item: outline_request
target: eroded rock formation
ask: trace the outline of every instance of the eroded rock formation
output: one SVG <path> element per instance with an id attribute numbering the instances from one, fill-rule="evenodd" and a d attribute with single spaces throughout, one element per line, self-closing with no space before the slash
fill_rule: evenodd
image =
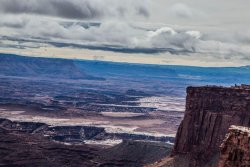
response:
<path id="1" fill-rule="evenodd" d="M 243 86 L 227 87 L 214 87 L 209 86 L 203 87 L 188 87 L 187 92 L 186 107 L 185 116 L 179 128 L 177 133 L 175 145 L 173 153 L 176 156 L 182 155 L 186 155 L 190 157 L 190 164 L 186 166 L 214 166 L 217 162 L 219 155 L 220 150 L 219 148 L 228 130 L 231 125 L 236 125 L 250 127 L 250 86 L 242 85 Z"/>
<path id="2" fill-rule="evenodd" d="M 102 145 L 76 144 L 71 143 L 63 144 L 60 142 L 56 142 L 41 134 L 37 133 L 30 133 L 25 130 L 23 131 L 19 129 L 15 130 L 0 126 L 0 166 L 9 167 L 55 167 L 141 167 L 145 164 L 151 163 L 163 157 L 168 156 L 171 152 L 171 147 L 165 143 L 160 143 L 140 141 L 127 140 L 113 147 L 106 146 Z M 34 124 L 29 128 L 34 128 Z"/>
<path id="3" fill-rule="evenodd" d="M 250 165 L 250 128 L 243 127 L 237 126 L 231 126 L 229 130 L 229 132 L 226 136 L 226 138 L 221 146 L 221 153 L 218 165 L 218 167 L 249 167 Z"/>

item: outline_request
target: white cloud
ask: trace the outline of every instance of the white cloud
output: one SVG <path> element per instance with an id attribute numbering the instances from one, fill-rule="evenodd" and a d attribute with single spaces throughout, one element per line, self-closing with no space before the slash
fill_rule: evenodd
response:
<path id="1" fill-rule="evenodd" d="M 170 12 L 171 10 L 172 14 L 178 17 L 183 18 L 191 18 L 193 16 L 193 12 L 192 9 L 185 4 L 181 3 L 177 3 L 172 6 Z"/>
<path id="2" fill-rule="evenodd" d="M 39 40 L 62 42 L 92 46 L 101 46 L 100 50 L 106 47 L 128 49 L 132 52 L 141 53 L 146 53 L 149 49 L 153 49 L 157 53 L 164 51 L 168 51 L 172 54 L 184 54 L 188 57 L 192 54 L 199 54 L 201 59 L 206 56 L 213 58 L 221 57 L 226 60 L 231 60 L 236 57 L 243 61 L 249 59 L 250 51 L 250 31 L 248 31 L 248 23 L 245 22 L 250 15 L 246 15 L 245 5 L 238 5 L 231 0 L 224 7 L 220 1 L 216 6 L 214 3 L 203 4 L 197 0 L 185 0 L 180 3 L 173 1 L 157 0 L 153 1 L 149 0 L 128 0 L 124 1 L 118 0 L 41 0 L 0 0 L 0 36 L 8 36 L 13 38 Z M 86 26 L 89 22 L 100 22 L 100 25 Z M 229 9 L 234 7 L 238 10 L 230 12 L 221 9 Z M 242 9 L 244 16 L 240 17 L 240 9 Z M 159 23 L 156 21 L 166 21 Z M 158 3 L 157 8 L 154 7 Z M 147 27 L 144 25 L 152 25 Z"/>
<path id="3" fill-rule="evenodd" d="M 29 16 L 22 16 L 16 17 L 10 16 L 8 17 L 0 18 L 0 26 L 2 26 L 0 33 L 1 36 L 7 35 L 11 37 L 22 39 L 42 39 L 47 41 L 64 42 L 75 44 L 81 44 L 91 46 L 99 46 L 106 47 L 111 46 L 114 48 L 123 48 L 132 50 L 143 49 L 153 49 L 161 51 L 163 50 L 178 54 L 179 52 L 188 54 L 197 53 L 206 54 L 212 56 L 219 56 L 223 55 L 226 60 L 232 56 L 241 56 L 244 58 L 249 58 L 249 48 L 244 45 L 239 45 L 236 43 L 229 41 L 221 41 L 218 37 L 214 38 L 207 34 L 203 35 L 201 32 L 193 30 L 178 30 L 168 27 L 162 27 L 155 30 L 148 31 L 148 30 L 137 28 L 129 23 L 123 21 L 113 20 L 104 21 L 98 26 L 83 27 L 80 22 L 69 22 L 68 27 L 60 21 L 49 19 L 45 17 Z"/>
<path id="4" fill-rule="evenodd" d="M 185 33 L 197 39 L 201 38 L 202 35 L 201 32 L 197 31 L 188 31 Z"/>
<path id="5" fill-rule="evenodd" d="M 197 35 L 201 33 L 197 31 L 183 31 L 185 32 L 179 31 L 179 32 L 171 28 L 167 27 L 163 27 L 155 31 L 152 31 L 148 32 L 148 37 L 147 41 L 149 42 L 151 47 L 160 48 L 172 48 L 178 50 L 194 51 L 197 42 L 200 37 L 200 36 Z"/>

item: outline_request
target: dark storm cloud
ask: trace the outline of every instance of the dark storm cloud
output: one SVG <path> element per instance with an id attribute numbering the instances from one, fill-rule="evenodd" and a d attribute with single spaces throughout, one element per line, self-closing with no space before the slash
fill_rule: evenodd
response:
<path id="1" fill-rule="evenodd" d="M 117 46 L 108 45 L 98 46 L 84 45 L 80 44 L 68 43 L 50 42 L 47 42 L 47 43 L 56 47 L 68 47 L 82 49 L 98 50 L 115 52 L 119 53 L 136 54 L 150 54 L 165 53 L 167 52 L 171 54 L 177 55 L 181 54 L 185 54 L 194 53 L 188 50 L 182 49 L 165 48 L 132 48 Z"/>
<path id="2" fill-rule="evenodd" d="M 10 41 L 17 41 L 20 43 L 25 43 L 30 42 L 39 44 L 42 43 L 47 44 L 60 48 L 68 48 L 66 47 L 81 49 L 86 49 L 95 50 L 108 51 L 120 53 L 135 54 L 151 54 L 164 53 L 168 52 L 168 53 L 176 55 L 183 54 L 189 54 L 194 53 L 190 51 L 185 49 L 181 49 L 165 48 L 130 48 L 121 46 L 111 45 L 103 45 L 97 46 L 80 44 L 70 43 L 56 42 L 52 42 L 40 41 L 29 39 L 31 40 L 24 39 L 20 39 L 8 37 L 0 37 L 0 40 L 2 39 Z M 9 48 L 19 48 L 20 50 L 20 45 L 8 45 Z M 7 45 L 6 45 L 2 47 L 7 47 Z M 25 48 L 24 46 L 23 49 Z"/>
<path id="3" fill-rule="evenodd" d="M 51 1 L 51 4 L 56 11 L 55 15 L 67 18 L 80 18 L 78 19 L 85 18 L 96 18 L 100 17 L 103 13 L 97 8 L 96 8 L 93 6 L 87 1 L 85 2 L 83 6 L 79 6 L 75 3 L 71 1 Z"/>
<path id="4" fill-rule="evenodd" d="M 148 10 L 144 7 L 139 7 L 138 10 L 137 10 L 139 15 L 142 15 L 146 17 L 149 17 L 150 14 Z"/>
<path id="5" fill-rule="evenodd" d="M 78 19 L 91 18 L 95 18 L 99 17 L 103 14 L 102 13 L 98 8 L 93 6 L 87 1 L 81 3 L 81 5 L 76 2 L 80 2 L 78 1 L 52 0 L 41 0 L 43 1 L 35 0 L 30 0 L 32 1 L 24 0 L 4 0 L 0 1 L 0 8 L 4 13 L 19 14 L 24 14 L 22 13 L 31 14 L 38 14 L 43 15 L 56 16 L 66 18 L 74 18 Z"/>
<path id="6" fill-rule="evenodd" d="M 0 0 L 0 12 L 4 13 L 15 14 L 31 14 L 51 16 L 58 17 L 73 19 L 95 19 L 105 17 L 107 16 L 114 17 L 112 16 L 119 17 L 125 16 L 127 11 L 128 13 L 132 11 L 134 13 L 145 17 L 149 17 L 149 12 L 145 6 L 141 1 L 133 1 L 127 2 L 125 1 L 121 3 L 115 0 L 105 0 L 107 1 L 99 0 Z M 132 7 L 130 4 L 132 3 Z"/>

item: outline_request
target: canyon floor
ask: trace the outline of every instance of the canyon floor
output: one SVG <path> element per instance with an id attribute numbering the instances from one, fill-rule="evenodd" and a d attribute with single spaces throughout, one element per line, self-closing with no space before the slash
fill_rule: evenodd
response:
<path id="1" fill-rule="evenodd" d="M 126 141 L 113 147 L 102 146 L 81 144 L 82 145 L 67 145 L 59 143 L 49 140 L 45 137 L 41 135 L 16 132 L 11 131 L 0 126 L 0 155 L 1 157 L 0 162 L 0 166 L 25 166 L 29 167 L 38 166 L 38 167 L 47 166 L 51 167 L 60 166 L 76 166 L 91 167 L 96 166 L 100 167 L 117 166 L 132 166 L 139 167 L 149 163 L 151 163 L 165 156 L 169 155 L 171 148 L 169 145 L 162 143 L 156 143 L 133 141 Z M 143 152 L 145 154 L 140 154 Z"/>
<path id="2" fill-rule="evenodd" d="M 183 114 L 178 112 L 163 112 L 141 113 L 134 113 L 114 112 L 97 113 L 93 112 L 89 113 L 82 113 L 81 115 L 67 114 L 58 115 L 53 113 L 48 113 L 40 112 L 35 109 L 29 109 L 28 107 L 18 106 L 0 105 L 0 117 L 8 119 L 15 121 L 26 122 L 36 122 L 45 123 L 54 126 L 88 126 L 103 127 L 107 132 L 114 133 L 122 133 L 137 134 L 153 136 L 165 136 L 174 137 L 181 118 L 183 117 Z"/>
<path id="3" fill-rule="evenodd" d="M 2 77 L 0 84 L 1 89 L 0 98 L 0 118 L 6 118 L 14 121 L 29 122 L 36 122 L 45 123 L 52 126 L 92 126 L 104 128 L 106 132 L 110 133 L 129 134 L 154 137 L 165 137 L 166 141 L 173 142 L 177 129 L 183 117 L 184 105 L 184 98 L 171 95 L 167 96 L 162 95 L 158 96 L 152 93 L 146 93 L 142 91 L 132 90 L 122 91 L 124 90 L 113 90 L 102 84 L 97 81 L 89 86 L 90 81 L 78 80 L 80 81 L 65 80 L 51 80 L 38 78 L 8 77 Z"/>
<path id="4" fill-rule="evenodd" d="M 176 66 L 160 66 L 105 62 L 62 59 L 50 59 L 1 54 L 0 56 L 0 166 L 101 166 L 142 166 L 151 164 L 162 159 L 171 163 L 171 159 L 165 158 L 172 153 L 175 142 L 181 140 L 177 143 L 182 145 L 182 140 L 189 144 L 179 147 L 186 149 L 195 147 L 192 136 L 185 137 L 175 138 L 179 125 L 184 118 L 186 95 L 186 87 L 190 85 L 230 85 L 243 82 L 249 82 L 249 67 L 229 68 L 207 68 Z M 192 102 L 192 98 L 187 98 L 187 107 L 207 97 L 205 92 L 205 95 Z M 192 121 L 186 121 L 186 127 L 192 127 L 184 132 L 193 132 Z M 213 103 L 217 104 L 223 98 L 216 98 Z M 203 103 L 210 104 L 214 96 Z M 199 103 L 195 109 L 199 109 L 203 101 Z M 224 127 L 222 135 L 223 139 L 226 131 Z M 214 104 L 210 109 L 214 112 Z M 220 150 L 216 146 L 216 152 Z M 187 164 L 184 157 L 183 162 Z M 180 149 L 181 154 L 184 151 Z"/>
<path id="5" fill-rule="evenodd" d="M 178 126 L 183 117 L 183 98 L 175 99 L 170 96 L 157 96 L 134 90 L 123 91 L 105 90 L 101 84 L 100 88 L 92 89 L 86 84 L 90 81 L 82 81 L 74 82 L 69 80 L 59 81 L 43 80 L 39 79 L 18 77 L 2 77 L 0 83 L 0 153 L 1 155 L 0 166 L 98 166 L 102 167 L 107 166 L 143 166 L 154 162 L 169 155 L 173 147 L 174 139 Z"/>

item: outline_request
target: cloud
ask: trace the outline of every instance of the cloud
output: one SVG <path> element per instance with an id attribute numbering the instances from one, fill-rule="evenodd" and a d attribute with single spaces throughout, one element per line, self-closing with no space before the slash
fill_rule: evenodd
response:
<path id="1" fill-rule="evenodd" d="M 137 10 L 137 14 L 140 15 L 141 15 L 145 17 L 149 17 L 150 15 L 150 13 L 148 9 L 146 8 L 148 7 L 142 6 L 138 6 L 136 12 Z"/>
<path id="2" fill-rule="evenodd" d="M 137 28 L 131 24 L 123 21 L 114 20 L 104 21 L 101 23 L 89 23 L 81 22 L 70 21 L 66 22 L 40 17 L 21 16 L 17 17 L 9 16 L 0 18 L 0 24 L 1 28 L 0 31 L 6 31 L 1 35 L 7 35 L 19 39 L 28 39 L 43 42 L 47 42 L 55 46 L 86 48 L 96 50 L 104 50 L 127 53 L 144 53 L 148 54 L 157 53 L 168 52 L 172 54 L 184 54 L 188 55 L 194 53 L 209 54 L 216 57 L 223 55 L 225 59 L 236 55 L 245 55 L 249 54 L 248 50 L 243 46 L 240 47 L 239 44 L 226 40 L 222 41 L 208 34 L 205 35 L 198 31 L 192 30 L 178 30 L 168 27 L 163 27 L 153 30 L 149 30 Z"/>
<path id="3" fill-rule="evenodd" d="M 192 29 L 180 29 L 163 26 L 158 28 L 151 28 L 149 29 L 137 27 L 126 21 L 118 19 L 112 19 L 104 20 L 101 22 L 87 22 L 71 20 L 66 21 L 33 15 L 9 15 L 5 14 L 0 16 L 0 36 L 8 36 L 10 39 L 19 41 L 28 40 L 39 43 L 46 43 L 58 47 L 63 47 L 80 48 L 94 50 L 100 50 L 132 54 L 133 53 L 154 54 L 167 52 L 173 55 L 184 55 L 188 56 L 194 54 L 198 54 L 202 57 L 221 58 L 225 60 L 230 60 L 236 57 L 243 60 L 248 60 L 250 53 L 247 36 L 243 36 L 248 32 L 242 32 L 242 35 L 230 34 L 215 31 L 208 34 Z"/>
<path id="4" fill-rule="evenodd" d="M 201 60 L 207 57 L 218 61 L 218 57 L 230 62 L 237 58 L 243 61 L 250 59 L 250 32 L 248 29 L 249 11 L 245 3 L 239 3 L 233 0 L 224 0 L 219 2 L 215 1 L 207 3 L 195 0 L 185 1 L 180 2 L 161 0 L 0 0 L 0 39 L 9 39 L 19 41 L 31 41 L 37 44 L 49 44 L 58 47 L 83 48 L 83 49 L 109 51 L 131 54 L 132 53 L 137 53 L 157 55 L 166 54 L 173 56 L 173 59 L 178 59 L 182 54 L 186 58 L 196 55 L 196 58 Z M 3 44 L 9 44 L 5 40 Z M 18 43 L 13 41 L 14 44 Z"/>
<path id="5" fill-rule="evenodd" d="M 189 52 L 194 52 L 196 47 L 196 43 L 198 42 L 200 37 L 201 37 L 201 33 L 197 31 L 179 31 L 179 32 L 171 28 L 167 27 L 162 27 L 164 28 L 157 29 L 156 31 L 152 31 L 148 32 L 148 38 L 147 40 L 151 46 L 151 47 L 168 48 L 172 48 L 178 50 L 185 50 Z"/>
<path id="6" fill-rule="evenodd" d="M 236 49 L 243 50 L 238 48 L 233 44 L 229 42 L 212 39 L 210 36 L 202 35 L 201 32 L 193 30 L 183 30 L 179 31 L 169 27 L 164 27 L 149 31 L 144 29 L 137 28 L 126 22 L 115 20 L 104 21 L 99 24 L 93 24 L 93 26 L 85 26 L 85 24 L 80 22 L 67 22 L 67 27 L 64 21 L 48 20 L 47 18 L 22 16 L 23 17 L 16 17 L 11 16 L 7 17 L 1 18 L 0 24 L 1 29 L 8 31 L 8 35 L 20 39 L 38 39 L 47 41 L 60 43 L 64 42 L 72 44 L 79 44 L 86 47 L 94 49 L 103 49 L 108 46 L 116 51 L 127 52 L 132 52 L 133 48 L 137 52 L 139 50 L 143 52 L 152 53 L 151 50 L 162 52 L 164 51 L 173 53 L 184 52 L 188 54 L 196 52 L 205 53 L 217 52 L 221 54 L 224 53 L 235 53 Z M 78 45 L 70 45 L 73 46 L 80 46 Z"/>
<path id="7" fill-rule="evenodd" d="M 149 0 L 142 1 L 140 0 L 127 0 L 125 1 L 109 0 L 53 0 L 0 0 L 0 12 L 10 14 L 20 14 L 43 15 L 57 17 L 72 19 L 99 19 L 107 17 L 123 17 L 127 15 L 135 15 L 140 16 L 149 17 L 150 13 L 148 9 L 148 5 Z"/>
<path id="8" fill-rule="evenodd" d="M 191 18 L 193 16 L 193 12 L 191 8 L 185 4 L 181 3 L 176 3 L 178 4 L 174 4 L 171 8 L 170 11 L 171 9 L 172 14 L 173 14 L 178 17 L 183 18 Z"/>
<path id="9" fill-rule="evenodd" d="M 175 50 L 183 52 L 184 50 L 188 52 L 193 52 L 197 41 L 199 37 L 199 32 L 193 31 L 184 31 L 178 32 L 171 28 L 165 27 L 150 31 L 143 29 L 137 28 L 127 22 L 115 20 L 104 21 L 96 26 L 90 26 L 86 27 L 82 22 L 68 22 L 66 27 L 64 22 L 53 20 L 49 20 L 46 18 L 40 18 L 22 17 L 23 19 L 15 17 L 9 16 L 9 18 L 5 17 L 0 23 L 0 26 L 4 27 L 10 36 L 21 39 L 40 39 L 48 41 L 61 43 L 65 42 L 73 44 L 79 44 L 91 46 L 98 46 L 98 48 L 102 48 L 106 46 L 112 46 L 113 50 L 120 48 L 115 50 L 131 52 L 134 48 L 135 52 L 144 51 L 148 53 L 152 53 L 152 50 L 161 52 L 164 51 L 170 51 L 174 53 Z"/>
<path id="10" fill-rule="evenodd" d="M 18 17 L 12 17 L 3 15 L 1 16 L 0 17 L 0 27 L 4 27 L 13 28 L 19 29 L 24 27 L 28 24 L 26 23 L 30 20 L 28 18 Z"/>

